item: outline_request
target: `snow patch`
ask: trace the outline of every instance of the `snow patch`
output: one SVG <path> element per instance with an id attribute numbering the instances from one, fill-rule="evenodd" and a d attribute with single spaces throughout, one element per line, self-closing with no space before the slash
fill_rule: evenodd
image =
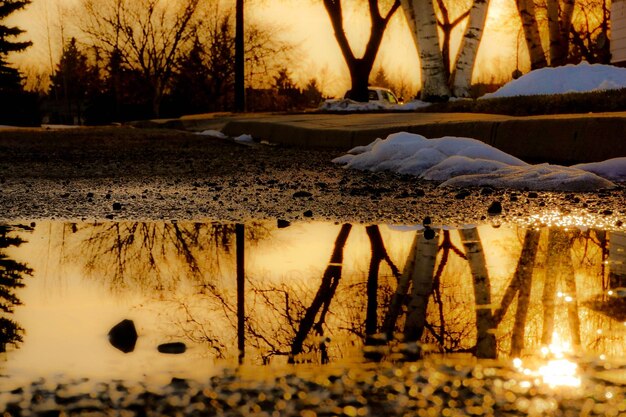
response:
<path id="1" fill-rule="evenodd" d="M 616 186 L 610 181 L 626 181 L 626 157 L 613 159 L 603 162 L 566 167 L 548 164 L 531 165 L 513 156 L 475 139 L 458 137 L 446 137 L 431 139 L 415 134 L 401 132 L 389 135 L 385 140 L 378 139 L 366 146 L 361 146 L 351 149 L 348 153 L 332 160 L 335 163 L 344 164 L 346 168 L 375 171 L 387 170 L 416 176 L 425 180 L 442 181 L 441 186 L 465 187 L 470 186 L 490 186 L 500 188 L 545 190 L 550 191 L 592 191 Z"/>
<path id="2" fill-rule="evenodd" d="M 583 62 L 577 65 L 572 64 L 554 68 L 544 68 L 532 71 L 515 80 L 508 83 L 493 93 L 486 94 L 480 98 L 493 98 L 519 96 L 562 94 L 577 92 L 587 92 L 626 88 L 626 68 L 619 68 L 611 65 L 593 64 Z"/>
<path id="3" fill-rule="evenodd" d="M 207 136 L 216 138 L 221 139 L 226 139 L 227 137 L 225 134 L 220 131 L 216 130 L 214 130 L 208 129 L 210 130 L 205 130 L 200 132 L 196 132 L 196 135 Z"/>
<path id="4" fill-rule="evenodd" d="M 247 144 L 255 142 L 252 136 L 248 134 L 243 134 L 239 136 L 234 138 L 235 142 L 242 143 L 247 143 Z"/>

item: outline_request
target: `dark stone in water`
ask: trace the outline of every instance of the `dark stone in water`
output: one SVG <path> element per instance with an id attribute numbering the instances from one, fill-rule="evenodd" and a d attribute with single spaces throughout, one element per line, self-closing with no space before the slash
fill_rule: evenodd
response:
<path id="1" fill-rule="evenodd" d="M 489 206 L 488 210 L 487 210 L 489 214 L 498 214 L 502 213 L 502 206 L 500 202 L 499 201 L 495 201 Z"/>
<path id="2" fill-rule="evenodd" d="M 286 220 L 280 219 L 278 219 L 277 222 L 277 226 L 279 229 L 288 227 L 290 226 L 290 222 Z"/>
<path id="3" fill-rule="evenodd" d="M 181 354 L 185 352 L 186 350 L 186 346 L 184 343 L 180 342 L 170 342 L 172 343 L 168 343 L 160 344 L 157 348 L 160 353 L 171 354 Z"/>
<path id="4" fill-rule="evenodd" d="M 108 334 L 109 342 L 116 348 L 125 353 L 133 352 L 138 337 L 134 323 L 132 320 L 125 319 L 111 328 Z"/>
<path id="5" fill-rule="evenodd" d="M 430 240 L 434 238 L 435 236 L 435 231 L 431 228 L 427 226 L 426 226 L 424 230 L 424 237 L 426 240 Z"/>

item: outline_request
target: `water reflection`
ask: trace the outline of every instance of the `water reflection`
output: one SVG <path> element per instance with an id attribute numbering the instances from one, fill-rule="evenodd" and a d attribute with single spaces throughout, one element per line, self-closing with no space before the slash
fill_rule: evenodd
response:
<path id="1" fill-rule="evenodd" d="M 570 345 L 572 354 L 623 356 L 626 334 L 624 297 L 624 235 L 617 232 L 555 228 L 481 227 L 456 230 L 441 228 L 340 225 L 320 223 L 302 223 L 283 228 L 267 221 L 244 225 L 212 223 L 154 223 L 40 224 L 31 232 L 30 242 L 22 244 L 25 231 L 3 226 L 3 237 L 12 232 L 15 258 L 27 260 L 35 277 L 21 290 L 19 278 L 7 287 L 8 266 L 2 266 L 2 299 L 27 301 L 18 312 L 27 334 L 23 348 L 9 354 L 6 372 L 40 364 L 34 357 L 56 355 L 45 363 L 51 371 L 94 366 L 97 357 L 111 369 L 128 370 L 139 362 L 137 373 L 145 375 L 150 369 L 199 368 L 221 360 L 263 364 L 279 362 L 325 363 L 354 357 L 370 360 L 412 360 L 435 354 L 470 354 L 479 358 L 511 357 L 523 359 L 540 353 L 542 348 Z M 131 319 L 137 324 L 137 348 L 122 360 L 106 347 L 106 332 L 122 319 Z M 185 343 L 187 364 L 161 359 L 156 348 L 164 343 Z M 16 262 L 23 276 L 32 272 L 24 263 Z M 13 322 L 14 344 L 18 344 L 20 327 Z M 71 345 L 79 332 L 84 341 L 75 348 Z M 67 309 L 72 310 L 72 323 L 67 323 Z M 78 357 L 93 355 L 77 366 Z"/>
<path id="2" fill-rule="evenodd" d="M 32 271 L 26 264 L 18 262 L 11 258 L 10 252 L 11 248 L 15 248 L 21 246 L 25 241 L 17 235 L 16 228 L 27 231 L 31 228 L 23 226 L 16 226 L 0 225 L 0 353 L 6 352 L 9 346 L 16 348 L 23 342 L 23 335 L 24 329 L 15 321 L 11 318 L 14 313 L 14 308 L 22 304 L 21 300 L 18 296 L 17 291 L 25 285 L 23 282 L 24 277 L 32 275 Z"/>

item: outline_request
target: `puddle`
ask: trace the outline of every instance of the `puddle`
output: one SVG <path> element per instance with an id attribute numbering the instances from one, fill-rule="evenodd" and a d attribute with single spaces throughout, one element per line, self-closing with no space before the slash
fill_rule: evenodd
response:
<path id="1" fill-rule="evenodd" d="M 62 376 L 145 381 L 183 377 L 205 377 L 240 362 L 251 365 L 299 363 L 313 364 L 376 361 L 402 361 L 442 356 L 510 359 L 520 373 L 542 372 L 530 365 L 535 358 L 617 361 L 626 354 L 626 233 L 589 229 L 483 225 L 462 230 L 443 227 L 264 222 L 241 225 L 216 223 L 72 223 L 46 222 L 29 225 L 0 225 L 0 335 L 0 374 L 15 381 Z M 128 349 L 115 348 L 108 335 L 114 325 L 130 319 L 138 336 Z"/>

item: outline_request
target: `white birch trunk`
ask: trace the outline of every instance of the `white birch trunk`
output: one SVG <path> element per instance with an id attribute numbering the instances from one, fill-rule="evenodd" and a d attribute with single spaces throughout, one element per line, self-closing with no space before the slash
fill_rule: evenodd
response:
<path id="1" fill-rule="evenodd" d="M 417 341 L 421 338 L 426 322 L 426 314 L 428 301 L 433 289 L 433 278 L 438 247 L 438 239 L 429 239 L 421 238 L 418 243 L 414 268 L 412 272 L 412 288 L 411 299 L 408 305 L 404 332 L 406 341 Z"/>
<path id="2" fill-rule="evenodd" d="M 538 26 L 535 14 L 534 0 L 515 0 L 522 23 L 522 27 L 525 35 L 525 39 L 530 57 L 531 65 L 531 69 L 537 69 L 547 66 L 545 52 L 542 45 Z"/>
<path id="3" fill-rule="evenodd" d="M 469 97 L 472 77 L 478 50 L 488 13 L 489 4 L 489 0 L 474 0 L 473 4 L 470 10 L 469 19 L 461 43 L 454 68 L 451 75 L 452 91 L 453 95 L 457 97 Z"/>
<path id="4" fill-rule="evenodd" d="M 476 308 L 476 319 L 477 333 L 476 356 L 480 358 L 496 358 L 496 350 L 495 327 L 492 311 L 490 282 L 488 272 L 480 238 L 476 228 L 469 229 L 461 229 L 460 233 L 470 267 L 473 281 L 474 292 Z"/>
<path id="5" fill-rule="evenodd" d="M 560 34 L 561 36 L 559 17 L 559 7 L 558 0 L 547 0 L 546 3 L 548 23 L 550 61 L 550 65 L 554 66 L 560 54 L 561 46 L 561 41 Z"/>
<path id="6" fill-rule="evenodd" d="M 420 58 L 421 74 L 422 85 L 421 96 L 423 100 L 430 101 L 445 100 L 450 96 L 450 92 L 445 74 L 444 66 L 439 39 L 436 15 L 432 0 L 402 0 L 401 3 Z"/>

